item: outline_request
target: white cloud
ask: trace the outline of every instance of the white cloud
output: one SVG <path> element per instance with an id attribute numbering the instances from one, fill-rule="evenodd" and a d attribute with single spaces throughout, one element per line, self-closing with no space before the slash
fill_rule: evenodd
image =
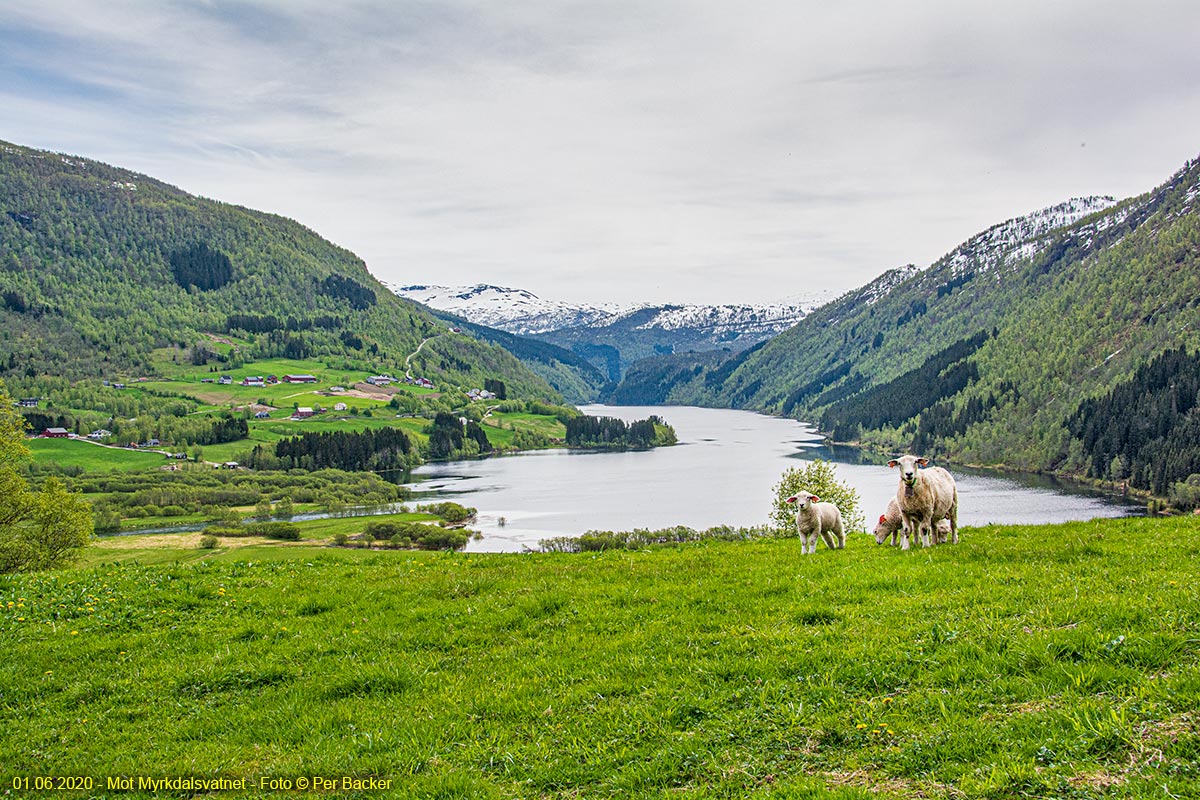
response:
<path id="1" fill-rule="evenodd" d="M 1083 193 L 1127 194 L 1147 190 L 1200 148 L 1200 60 L 1192 41 L 1200 11 L 1185 3 L 1018 3 L 969 8 L 962 3 L 657 2 L 595 3 L 390 2 L 92 3 L 59 1 L 10 9 L 0 24 L 0 94 L 8 119 L 1 135 L 27 145 L 71 151 L 147 172 L 193 192 L 291 216 L 363 256 L 378 276 L 401 282 L 484 282 L 521 286 L 553 299 L 751 301 L 793 294 L 802 286 L 847 290 L 902 262 L 927 263 L 990 224 Z"/>

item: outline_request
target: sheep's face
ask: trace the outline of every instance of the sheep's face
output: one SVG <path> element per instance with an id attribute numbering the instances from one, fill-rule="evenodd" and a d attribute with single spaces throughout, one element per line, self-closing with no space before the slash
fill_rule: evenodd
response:
<path id="1" fill-rule="evenodd" d="M 883 544 L 893 532 L 895 529 L 888 523 L 886 515 L 881 515 L 877 524 L 873 532 L 877 544 Z"/>
<path id="2" fill-rule="evenodd" d="M 787 503 L 795 505 L 797 511 L 803 510 L 809 508 L 813 502 L 819 502 L 819 497 L 806 492 L 801 492 L 786 499 Z"/>
<path id="3" fill-rule="evenodd" d="M 902 482 L 911 487 L 916 482 L 919 468 L 927 466 L 928 462 L 926 458 L 909 455 L 905 455 L 897 459 L 889 460 L 888 466 L 894 468 L 898 468 L 900 472 L 900 478 Z"/>

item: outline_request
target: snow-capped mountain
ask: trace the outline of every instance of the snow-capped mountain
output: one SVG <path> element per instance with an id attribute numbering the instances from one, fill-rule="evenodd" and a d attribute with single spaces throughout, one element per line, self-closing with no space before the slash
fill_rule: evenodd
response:
<path id="1" fill-rule="evenodd" d="M 545 341 L 579 352 L 608 374 L 611 380 L 618 380 L 628 364 L 645 357 L 679 352 L 724 349 L 739 351 L 752 346 L 793 326 L 812 310 L 832 298 L 832 293 L 790 298 L 772 305 L 662 305 L 640 304 L 631 306 L 574 304 L 541 298 L 525 290 L 483 284 L 470 287 L 451 287 L 428 285 L 389 286 L 397 295 L 458 316 L 474 323 Z"/>
<path id="2" fill-rule="evenodd" d="M 472 322 L 521 335 L 530 335 L 570 327 L 603 324 L 622 310 L 616 305 L 598 306 L 575 304 L 543 299 L 525 290 L 480 284 L 470 287 L 450 287 L 435 285 L 388 286 L 396 294 L 434 308 L 460 316 Z"/>
<path id="3" fill-rule="evenodd" d="M 544 299 L 526 290 L 480 284 L 472 287 L 451 287 L 431 285 L 388 286 L 398 295 L 457 315 L 474 322 L 521 335 L 543 334 L 570 328 L 604 328 L 629 320 L 636 329 L 686 330 L 703 329 L 720 336 L 732 332 L 773 334 L 788 328 L 814 308 L 831 298 L 831 294 L 789 299 L 770 305 L 665 305 L 639 304 L 623 307 L 616 304 L 584 305 Z"/>

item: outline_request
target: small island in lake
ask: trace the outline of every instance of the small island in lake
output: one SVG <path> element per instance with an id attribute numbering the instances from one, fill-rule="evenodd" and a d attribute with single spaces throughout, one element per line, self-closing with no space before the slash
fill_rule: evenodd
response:
<path id="1" fill-rule="evenodd" d="M 646 419 L 628 423 L 615 417 L 599 417 L 583 415 L 566 421 L 566 442 L 569 447 L 609 449 L 640 449 L 677 444 L 677 438 L 674 429 L 660 417 L 653 415 Z"/>

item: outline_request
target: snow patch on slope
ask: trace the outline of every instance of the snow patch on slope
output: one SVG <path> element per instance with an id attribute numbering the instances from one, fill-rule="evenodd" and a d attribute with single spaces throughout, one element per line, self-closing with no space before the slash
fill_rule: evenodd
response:
<path id="1" fill-rule="evenodd" d="M 1046 244 L 1046 239 L 1052 232 L 1075 223 L 1087 216 L 1111 207 L 1117 202 L 1114 197 L 1091 196 L 1071 199 L 1051 207 L 998 224 L 972 237 L 946 256 L 953 276 L 957 276 L 971 270 L 978 272 L 991 272 L 1001 267 L 1010 267 L 1034 255 Z"/>

